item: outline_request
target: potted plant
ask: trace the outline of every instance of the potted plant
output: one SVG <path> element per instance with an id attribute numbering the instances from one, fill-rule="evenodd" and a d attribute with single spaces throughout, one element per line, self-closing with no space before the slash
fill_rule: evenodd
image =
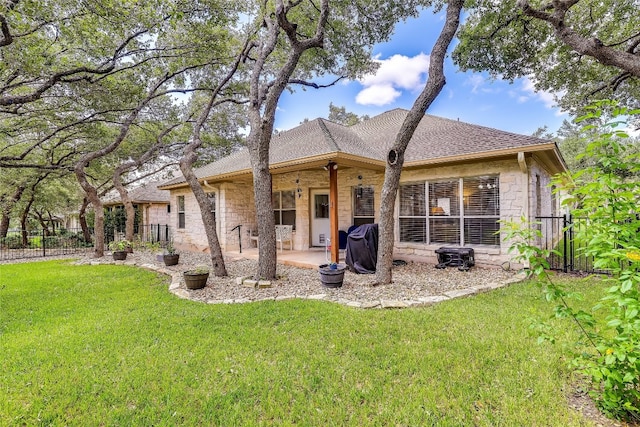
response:
<path id="1" fill-rule="evenodd" d="M 202 266 L 196 268 L 191 270 L 188 270 L 183 273 L 185 282 L 187 289 L 200 289 L 206 286 L 207 281 L 209 276 L 209 268 Z"/>
<path id="2" fill-rule="evenodd" d="M 127 255 L 129 251 L 127 249 L 131 247 L 131 243 L 127 240 L 120 240 L 109 243 L 109 248 L 112 252 L 113 260 L 126 260 Z"/>
<path id="3" fill-rule="evenodd" d="M 179 255 L 180 254 L 176 253 L 176 250 L 171 241 L 169 241 L 165 249 L 165 253 L 163 255 L 163 259 L 164 263 L 166 266 L 170 266 L 177 265 L 179 261 Z"/>
<path id="4" fill-rule="evenodd" d="M 346 265 L 333 262 L 332 263 L 320 265 L 319 267 L 319 271 L 322 285 L 329 288 L 334 288 L 341 287 L 343 283 L 344 275 L 346 269 Z"/>

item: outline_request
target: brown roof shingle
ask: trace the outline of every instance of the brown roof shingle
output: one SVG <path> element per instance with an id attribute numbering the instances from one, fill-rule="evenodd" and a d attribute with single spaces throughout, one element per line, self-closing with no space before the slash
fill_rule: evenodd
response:
<path id="1" fill-rule="evenodd" d="M 272 139 L 270 147 L 270 165 L 316 157 L 323 154 L 344 153 L 362 158 L 383 161 L 408 113 L 405 109 L 394 109 L 349 127 L 344 126 L 321 118 L 306 122 L 297 127 L 276 135 Z M 444 162 L 451 158 L 468 155 L 476 155 L 511 149 L 524 148 L 543 145 L 548 146 L 551 142 L 537 138 L 429 115 L 425 115 L 418 126 L 405 153 L 405 162 L 426 162 L 440 159 Z M 213 177 L 243 171 L 250 172 L 251 168 L 247 149 L 243 149 L 226 157 L 200 168 L 195 171 L 199 178 Z M 168 186 L 183 183 L 184 179 L 179 177 L 162 185 Z"/>

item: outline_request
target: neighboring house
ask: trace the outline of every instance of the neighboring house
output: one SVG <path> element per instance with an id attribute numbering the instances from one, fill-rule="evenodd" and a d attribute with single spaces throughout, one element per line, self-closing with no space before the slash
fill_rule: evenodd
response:
<path id="1" fill-rule="evenodd" d="M 157 233 L 157 228 L 150 229 L 151 226 L 159 226 L 164 227 L 170 224 L 170 191 L 159 189 L 159 182 L 151 182 L 129 191 L 129 196 L 136 210 L 137 221 L 135 225 L 136 234 L 140 234 Z M 116 195 L 104 201 L 103 206 L 109 212 L 124 208 L 123 202 L 116 192 Z M 120 232 L 124 231 L 124 222 L 116 230 Z M 124 220 L 124 213 L 121 218 Z M 143 240 L 148 240 L 144 237 Z"/>
<path id="2" fill-rule="evenodd" d="M 415 132 L 407 150 L 395 209 L 395 235 L 394 258 L 432 262 L 436 261 L 434 250 L 443 246 L 473 246 L 478 264 L 498 265 L 510 259 L 509 244 L 501 240 L 499 220 L 557 214 L 558 202 L 551 193 L 550 176 L 566 170 L 566 166 L 554 142 L 442 118 L 425 115 Z M 396 108 L 348 128 L 320 118 L 273 136 L 270 151 L 270 168 L 273 178 L 273 212 L 277 223 L 294 225 L 293 249 L 302 250 L 324 246 L 331 235 L 330 211 L 336 208 L 338 229 L 347 231 L 353 225 L 377 222 L 381 191 L 388 152 L 408 111 Z M 250 230 L 256 230 L 256 216 L 248 150 L 244 149 L 195 171 L 211 198 L 222 251 L 238 251 L 237 225 L 242 225 L 242 246 L 251 246 Z M 176 227 L 173 236 L 175 243 L 185 249 L 207 250 L 207 240 L 195 198 L 182 177 L 159 186 L 171 192 L 171 225 Z M 330 174 L 336 191 L 330 195 Z"/>

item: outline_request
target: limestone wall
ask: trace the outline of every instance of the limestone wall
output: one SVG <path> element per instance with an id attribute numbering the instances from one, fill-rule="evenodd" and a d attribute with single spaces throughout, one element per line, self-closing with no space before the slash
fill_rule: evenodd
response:
<path id="1" fill-rule="evenodd" d="M 528 197 L 527 182 L 527 175 L 521 173 L 517 160 L 504 160 L 417 170 L 402 172 L 401 183 L 417 181 L 431 181 L 443 179 L 453 179 L 486 175 L 499 175 L 500 203 L 500 216 L 502 220 L 517 219 L 527 212 Z M 430 245 L 418 243 L 401 242 L 397 241 L 399 233 L 398 224 L 396 223 L 396 244 L 393 256 L 402 259 L 433 263 L 438 262 L 434 251 L 444 245 L 440 244 Z M 500 247 L 477 245 L 473 246 L 476 260 L 476 264 L 497 266 L 510 260 L 512 256 L 508 253 L 509 243 L 503 241 L 502 235 Z M 396 218 L 398 213 L 396 206 Z"/>
<path id="2" fill-rule="evenodd" d="M 165 225 L 170 224 L 170 214 L 168 211 L 166 204 L 154 203 L 144 204 L 144 215 L 143 224 L 147 225 L 150 224 L 154 224 Z"/>
<path id="3" fill-rule="evenodd" d="M 545 215 L 550 215 L 553 210 L 551 204 L 550 175 L 532 158 L 527 159 L 530 173 L 523 174 L 517 160 L 513 159 L 443 167 L 435 167 L 404 171 L 401 177 L 401 183 L 491 175 L 498 175 L 500 188 L 500 215 L 502 220 L 518 220 L 523 214 L 533 216 L 538 209 Z M 257 229 L 252 183 L 249 178 L 241 182 L 217 184 L 205 190 L 217 192 L 217 231 L 223 251 L 235 251 L 239 250 L 238 233 L 232 229 L 241 224 L 243 249 L 255 245 L 249 236 L 249 231 Z M 310 249 L 310 239 L 311 191 L 318 189 L 329 190 L 329 173 L 319 168 L 315 170 L 273 175 L 273 191 L 295 191 L 296 223 L 293 246 L 297 251 Z M 189 189 L 171 191 L 171 213 L 168 222 L 174 231 L 175 245 L 180 248 L 208 252 L 207 241 L 198 206 Z M 374 188 L 376 222 L 380 206 L 380 195 L 384 177 L 383 172 L 343 167 L 338 169 L 338 195 L 339 229 L 345 231 L 353 224 L 353 188 L 360 185 Z M 434 250 L 441 246 L 396 241 L 394 258 L 434 263 L 436 259 Z M 502 240 L 500 246 L 474 246 L 477 265 L 500 265 L 513 257 L 508 253 L 509 243 Z M 178 229 L 177 199 L 178 195 L 185 195 L 185 229 Z M 541 191 L 539 196 L 535 193 L 538 187 Z M 399 233 L 396 228 L 396 240 Z M 396 218 L 398 213 L 396 204 Z"/>

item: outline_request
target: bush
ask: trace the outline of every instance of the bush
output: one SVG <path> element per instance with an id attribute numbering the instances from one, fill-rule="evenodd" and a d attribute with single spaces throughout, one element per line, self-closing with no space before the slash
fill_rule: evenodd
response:
<path id="1" fill-rule="evenodd" d="M 24 248 L 23 244 L 22 243 L 22 239 L 21 235 L 13 234 L 1 239 L 0 240 L 0 245 L 9 249 L 20 249 Z"/>
<path id="2" fill-rule="evenodd" d="M 46 248 L 59 248 L 64 246 L 64 240 L 61 238 L 57 236 L 47 236 L 45 237 L 44 238 L 44 244 Z"/>
<path id="3" fill-rule="evenodd" d="M 529 244 L 536 241 L 536 227 L 521 227 L 514 225 L 505 228 L 507 238 L 515 241 L 512 247 L 520 253 L 520 259 L 529 262 L 532 274 L 538 278 L 548 300 L 557 302 L 554 316 L 573 319 L 580 328 L 584 339 L 576 345 L 573 366 L 590 378 L 592 385 L 590 393 L 604 413 L 619 419 L 640 420 L 640 236 L 640 217 L 637 211 L 637 200 L 640 193 L 640 157 L 627 142 L 628 136 L 618 128 L 622 121 L 615 121 L 618 117 L 639 114 L 640 110 L 631 111 L 617 108 L 614 102 L 604 101 L 591 107 L 582 120 L 602 119 L 604 108 L 610 108 L 614 120 L 605 125 L 605 130 L 598 138 L 587 145 L 584 155 L 596 159 L 595 165 L 568 177 L 559 177 L 556 182 L 557 187 L 571 195 L 564 202 L 576 207 L 573 212 L 576 217 L 589 217 L 589 226 L 578 230 L 576 238 L 584 242 L 583 254 L 592 258 L 594 268 L 611 273 L 604 279 L 611 284 L 605 294 L 593 309 L 606 313 L 604 321 L 587 312 L 574 310 L 569 303 L 570 298 L 578 296 L 566 291 L 562 286 L 555 284 L 546 270 L 546 260 L 552 251 L 546 251 Z M 539 325 L 542 332 L 540 339 L 554 340 L 547 325 Z"/>

